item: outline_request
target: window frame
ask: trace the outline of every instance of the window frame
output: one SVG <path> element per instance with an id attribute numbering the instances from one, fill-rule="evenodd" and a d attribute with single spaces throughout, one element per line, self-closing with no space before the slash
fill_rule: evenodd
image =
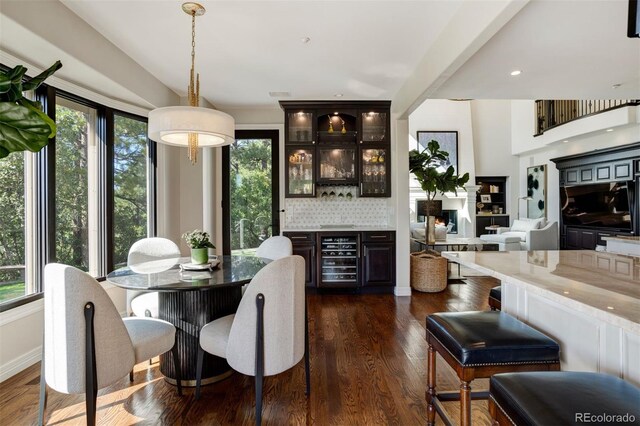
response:
<path id="1" fill-rule="evenodd" d="M 98 216 L 97 281 L 104 281 L 108 272 L 113 270 L 113 254 L 114 244 L 113 225 L 115 204 L 114 199 L 114 120 L 116 115 L 148 123 L 147 117 L 112 108 L 43 83 L 35 92 L 35 98 L 42 103 L 44 112 L 55 121 L 56 101 L 58 97 L 92 108 L 96 110 L 96 127 L 97 161 L 98 211 L 106 214 Z M 40 152 L 34 154 L 35 194 L 34 211 L 36 226 L 34 232 L 37 244 L 33 251 L 34 293 L 0 303 L 0 313 L 35 301 L 43 297 L 43 267 L 55 257 L 55 182 L 56 162 L 55 164 L 55 135 Z M 147 138 L 147 207 L 148 211 L 147 234 L 151 237 L 156 235 L 157 229 L 157 143 Z M 0 63 L 0 69 L 8 69 Z"/>

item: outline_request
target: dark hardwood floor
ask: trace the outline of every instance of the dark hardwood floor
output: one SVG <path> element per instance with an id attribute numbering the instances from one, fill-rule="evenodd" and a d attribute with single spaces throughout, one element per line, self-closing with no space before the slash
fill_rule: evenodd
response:
<path id="1" fill-rule="evenodd" d="M 470 277 L 465 284 L 451 284 L 444 292 L 432 294 L 414 292 L 412 298 L 387 295 L 309 295 L 311 358 L 311 396 L 307 399 L 304 393 L 304 362 L 280 375 L 266 378 L 263 414 L 263 424 L 364 425 L 420 425 L 426 423 L 426 363 L 425 316 L 430 313 L 444 311 L 487 310 L 488 290 L 497 284 L 494 279 L 486 277 Z M 187 388 L 183 397 L 178 397 L 174 387 L 163 381 L 156 362 L 150 369 L 147 362 L 136 366 L 134 384 L 125 377 L 114 385 L 99 392 L 97 422 L 102 425 L 158 424 L 177 425 L 248 425 L 254 422 L 254 395 L 253 378 L 236 373 L 224 381 L 204 387 L 202 398 L 195 402 L 192 388 Z M 37 364 L 0 384 L 0 423 L 4 425 L 36 425 L 40 368 Z M 51 390 L 45 419 L 48 425 L 85 424 L 83 395 L 63 395 Z M 459 384 L 452 370 L 439 358 L 438 367 L 438 389 L 443 390 L 458 390 Z M 485 401 L 473 401 L 473 425 L 491 425 Z M 454 419 L 458 417 L 458 403 L 449 403 L 447 408 Z M 487 379 L 471 383 L 477 389 L 487 388 Z"/>

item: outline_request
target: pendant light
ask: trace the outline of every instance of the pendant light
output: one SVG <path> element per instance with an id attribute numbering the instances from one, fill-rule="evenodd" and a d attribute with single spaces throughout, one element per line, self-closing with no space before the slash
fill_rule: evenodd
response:
<path id="1" fill-rule="evenodd" d="M 182 10 L 192 16 L 192 37 L 191 66 L 188 90 L 188 98 L 189 106 L 177 106 L 158 108 L 151 111 L 148 117 L 148 135 L 151 140 L 164 144 L 188 147 L 188 157 L 192 164 L 196 164 L 198 147 L 212 147 L 229 145 L 234 142 L 235 123 L 233 118 L 228 114 L 212 109 L 199 107 L 199 74 L 195 74 L 195 16 L 201 16 L 205 13 L 205 9 L 202 5 L 192 2 L 182 4 Z"/>

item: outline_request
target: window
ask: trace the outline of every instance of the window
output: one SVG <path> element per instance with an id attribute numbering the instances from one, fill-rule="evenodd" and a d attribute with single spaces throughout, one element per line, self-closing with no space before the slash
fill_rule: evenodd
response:
<path id="1" fill-rule="evenodd" d="M 105 276 L 115 266 L 125 264 L 130 246 L 137 240 L 155 233 L 155 144 L 147 140 L 147 123 L 145 118 L 118 111 L 43 84 L 37 91 L 37 97 L 45 106 L 45 113 L 55 117 L 57 128 L 55 141 L 38 153 L 13 153 L 0 161 L 0 305 L 0 313 L 40 297 L 42 269 L 47 262 L 58 262 L 68 264 L 88 272 L 95 277 Z"/>
<path id="2" fill-rule="evenodd" d="M 28 293 L 26 286 L 25 268 L 26 260 L 26 242 L 25 209 L 26 199 L 25 158 L 27 154 L 18 152 L 11 154 L 0 161 L 0 205 L 0 303 L 22 296 Z"/>
<path id="3" fill-rule="evenodd" d="M 97 161 L 96 110 L 59 97 L 56 100 L 56 115 L 57 131 L 55 143 L 55 219 L 54 223 L 55 235 L 55 250 L 52 254 L 52 260 L 73 266 L 88 272 L 95 276 L 98 274 L 98 242 L 97 183 Z"/>
<path id="4" fill-rule="evenodd" d="M 148 163 L 147 122 L 117 114 L 114 117 L 114 136 L 113 195 L 114 210 L 113 217 L 113 262 L 116 267 L 126 265 L 128 250 L 134 242 L 148 235 L 148 187 L 149 179 Z"/>

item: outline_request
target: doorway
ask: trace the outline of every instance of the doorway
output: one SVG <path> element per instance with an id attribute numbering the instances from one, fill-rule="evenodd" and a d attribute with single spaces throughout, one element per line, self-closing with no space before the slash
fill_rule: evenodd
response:
<path id="1" fill-rule="evenodd" d="M 253 254 L 258 246 L 270 236 L 279 234 L 279 151 L 278 146 L 279 134 L 278 130 L 236 130 L 235 135 L 235 142 L 229 146 L 224 147 L 222 153 L 223 215 L 223 254 Z"/>

